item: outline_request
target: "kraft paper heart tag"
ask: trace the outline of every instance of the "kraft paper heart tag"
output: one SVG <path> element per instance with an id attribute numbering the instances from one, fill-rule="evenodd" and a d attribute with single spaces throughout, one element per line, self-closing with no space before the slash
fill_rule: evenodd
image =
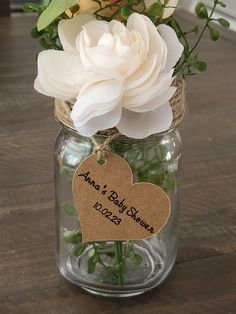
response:
<path id="1" fill-rule="evenodd" d="M 78 212 L 82 231 L 83 242 L 117 240 L 139 240 L 151 237 L 158 233 L 164 226 L 168 220 L 171 208 L 169 198 L 163 190 L 155 185 L 150 183 L 137 183 L 133 184 L 133 175 L 130 167 L 126 161 L 121 157 L 113 153 L 109 153 L 106 162 L 102 165 L 97 162 L 97 157 L 95 154 L 91 155 L 80 164 L 76 170 L 73 179 L 72 186 L 74 198 Z"/>

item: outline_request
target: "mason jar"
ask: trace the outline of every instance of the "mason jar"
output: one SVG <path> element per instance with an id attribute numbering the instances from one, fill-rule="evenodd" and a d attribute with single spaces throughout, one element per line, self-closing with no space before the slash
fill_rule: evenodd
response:
<path id="1" fill-rule="evenodd" d="M 71 128 L 64 126 L 57 138 L 55 148 L 55 185 L 56 229 L 56 257 L 58 266 L 62 275 L 71 282 L 91 293 L 104 296 L 123 297 L 139 295 L 159 285 L 167 276 L 173 267 L 177 251 L 177 245 L 178 235 L 177 230 L 179 211 L 179 195 L 178 191 L 180 174 L 181 139 L 177 128 L 139 140 L 120 136 L 110 143 L 110 150 L 124 158 L 131 167 L 135 182 L 150 182 L 162 188 L 169 197 L 171 205 L 171 213 L 165 226 L 159 233 L 148 239 L 136 241 L 129 240 L 123 241 L 109 241 L 82 243 L 82 236 L 79 218 L 72 194 L 72 180 L 74 172 L 81 162 L 93 152 L 94 145 L 90 138 L 83 137 Z M 106 133 L 95 136 L 97 141 L 101 143 L 107 138 Z M 93 230 L 96 234 L 96 224 Z"/>

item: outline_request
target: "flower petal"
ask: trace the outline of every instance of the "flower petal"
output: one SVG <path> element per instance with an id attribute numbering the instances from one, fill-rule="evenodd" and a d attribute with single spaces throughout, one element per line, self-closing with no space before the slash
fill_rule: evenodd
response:
<path id="1" fill-rule="evenodd" d="M 146 112 L 150 111 L 162 106 L 170 100 L 174 94 L 176 90 L 176 87 L 172 86 L 166 90 L 158 95 L 151 101 L 142 106 L 133 106 L 128 109 L 131 110 L 131 111 L 139 113 Z"/>
<path id="2" fill-rule="evenodd" d="M 131 31 L 133 30 L 138 31 L 141 35 L 144 43 L 145 51 L 145 55 L 148 53 L 149 49 L 149 44 L 150 44 L 149 40 L 149 36 L 147 27 L 144 19 L 142 18 L 143 16 L 137 13 L 134 13 L 130 15 L 127 21 L 127 29 Z"/>
<path id="3" fill-rule="evenodd" d="M 121 119 L 117 126 L 117 128 L 120 132 L 128 137 L 139 139 L 149 137 L 147 136 L 165 131 L 170 128 L 173 118 L 172 110 L 170 105 L 171 104 L 167 103 L 156 110 L 150 111 L 146 113 L 135 113 L 130 111 L 126 109 L 123 109 Z"/>
<path id="4" fill-rule="evenodd" d="M 78 50 L 80 48 L 79 43 L 81 39 L 79 38 L 82 37 L 83 39 L 83 41 L 87 47 L 96 46 L 99 41 L 100 38 L 106 33 L 110 33 L 110 29 L 109 24 L 105 21 L 98 21 L 94 19 L 83 25 L 82 31 L 81 33 L 76 40 L 76 45 Z"/>
<path id="5" fill-rule="evenodd" d="M 143 62 L 139 67 L 135 73 L 128 78 L 127 83 L 127 89 L 138 87 L 139 89 L 139 83 L 143 89 L 147 89 L 155 81 L 159 74 L 161 70 L 165 68 L 167 57 L 167 48 L 165 42 L 160 35 L 155 26 L 148 17 L 135 13 L 128 18 L 127 26 L 131 31 L 134 27 L 134 30 L 139 32 L 142 36 L 143 41 L 146 49 L 148 48 L 145 54 L 146 57 L 142 60 Z M 148 75 L 144 80 L 137 79 L 144 76 L 142 75 Z"/>
<path id="6" fill-rule="evenodd" d="M 78 127 L 83 125 L 91 119 L 105 114 L 109 112 L 119 105 L 120 100 L 123 94 L 123 89 L 122 82 L 120 81 L 110 79 L 105 81 L 99 81 L 92 84 L 83 90 L 83 92 L 79 95 L 71 113 L 71 117 L 74 123 Z"/>
<path id="7" fill-rule="evenodd" d="M 77 125 L 76 121 L 75 120 L 74 124 L 77 130 L 81 135 L 89 137 L 93 135 L 98 131 L 106 129 L 115 127 L 119 122 L 121 117 L 122 107 L 123 106 L 119 105 L 114 108 L 114 109 L 107 113 L 96 117 L 89 120 L 83 125 Z"/>
<path id="8" fill-rule="evenodd" d="M 138 92 L 137 92 L 135 96 L 131 96 L 125 97 L 124 102 L 124 106 L 128 109 L 132 110 L 133 107 L 141 107 L 141 106 L 145 107 L 147 103 L 148 103 L 157 98 L 163 93 L 167 91 L 170 87 L 173 80 L 174 80 L 174 76 L 172 78 L 173 70 L 172 70 L 168 73 L 163 72 L 157 79 L 156 83 L 152 86 L 144 91 L 142 89 Z"/>
<path id="9" fill-rule="evenodd" d="M 83 25 L 90 21 L 91 21 L 95 20 L 95 17 L 91 14 L 80 14 L 70 19 L 63 19 L 59 22 L 58 27 L 58 32 L 60 40 L 65 51 L 69 51 L 75 54 L 78 54 L 75 43 L 77 37 L 82 28 Z"/>
<path id="10" fill-rule="evenodd" d="M 167 47 L 167 60 L 166 64 L 165 71 L 170 71 L 176 64 L 180 58 L 183 52 L 183 46 L 180 42 L 174 30 L 170 27 L 164 24 L 160 24 L 157 28 L 165 42 Z"/>
<path id="11" fill-rule="evenodd" d="M 38 75 L 35 81 L 35 89 L 40 92 L 48 96 L 59 98 L 65 100 L 69 100 L 77 97 L 84 79 L 86 77 L 90 74 L 87 73 L 81 74 L 82 68 L 79 56 L 75 56 L 67 52 L 61 51 L 47 50 L 41 52 L 38 56 Z"/>
<path id="12" fill-rule="evenodd" d="M 141 88 L 145 89 L 151 86 L 157 78 L 159 73 L 158 72 L 156 68 L 156 67 L 158 56 L 159 55 L 155 54 L 151 56 L 147 60 L 131 77 L 127 79 L 126 84 L 127 93 L 126 91 L 127 96 L 132 96 L 138 94 Z"/>
<path id="13" fill-rule="evenodd" d="M 158 32 L 157 31 L 156 27 L 148 17 L 144 15 L 136 13 L 132 13 L 128 19 L 127 24 L 127 28 L 130 30 L 135 30 L 139 32 L 142 36 L 143 42 L 144 40 L 145 47 L 149 55 L 156 53 L 160 54 L 159 55 L 159 59 L 163 54 L 163 51 L 165 43 L 164 43 L 162 38 Z"/>

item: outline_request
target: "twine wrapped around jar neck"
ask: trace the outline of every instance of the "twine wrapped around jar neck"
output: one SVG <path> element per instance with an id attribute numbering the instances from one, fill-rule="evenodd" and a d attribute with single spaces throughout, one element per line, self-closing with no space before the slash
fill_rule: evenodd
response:
<path id="1" fill-rule="evenodd" d="M 186 111 L 185 87 L 185 82 L 182 78 L 180 79 L 175 79 L 173 83 L 173 85 L 177 87 L 177 89 L 170 101 L 171 109 L 172 107 L 173 119 L 172 124 L 170 128 L 168 129 L 171 129 L 177 126 L 183 119 L 185 115 Z M 55 99 L 55 117 L 62 123 L 68 127 L 74 130 L 76 130 L 74 126 L 73 122 L 70 116 L 73 107 L 73 103 L 68 102 L 57 99 Z M 108 134 L 109 136 L 117 132 L 116 128 L 112 128 L 114 129 L 109 130 Z"/>

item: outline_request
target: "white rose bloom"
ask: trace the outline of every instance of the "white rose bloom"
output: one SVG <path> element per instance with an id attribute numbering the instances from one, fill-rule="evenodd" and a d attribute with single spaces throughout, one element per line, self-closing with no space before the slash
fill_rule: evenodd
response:
<path id="1" fill-rule="evenodd" d="M 121 22 L 115 20 L 110 22 L 96 20 L 90 15 L 81 14 L 72 19 L 59 21 L 58 29 L 60 38 L 64 51 L 47 50 L 40 53 L 38 57 L 38 75 L 35 81 L 35 89 L 43 94 L 65 100 L 75 99 L 75 101 L 71 115 L 74 125 L 80 134 L 86 136 L 91 136 L 99 130 L 115 127 L 124 135 L 134 138 L 144 138 L 152 134 L 167 130 L 171 125 L 173 117 L 169 101 L 177 88 L 171 86 L 173 79 L 173 68 L 179 59 L 183 51 L 183 47 L 179 41 L 173 29 L 166 25 L 159 25 L 157 29 L 148 17 L 134 12 L 128 19 L 126 28 Z"/>
<path id="2" fill-rule="evenodd" d="M 169 0 L 165 8 L 164 9 L 164 10 L 162 18 L 165 19 L 171 16 L 174 12 L 177 6 L 178 2 L 178 0 Z M 157 0 L 145 0 L 145 4 L 147 8 L 151 6 L 153 4 L 157 2 Z M 163 4 L 164 4 L 164 0 L 158 0 Z"/>

